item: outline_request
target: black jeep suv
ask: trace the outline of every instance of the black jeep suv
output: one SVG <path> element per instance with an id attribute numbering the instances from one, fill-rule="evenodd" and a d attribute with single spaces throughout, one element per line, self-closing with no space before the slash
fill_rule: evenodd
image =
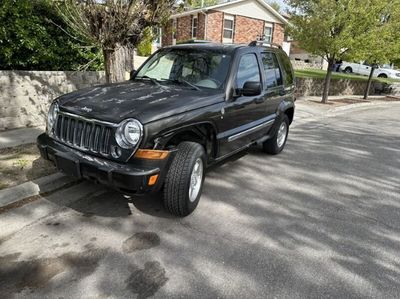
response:
<path id="1" fill-rule="evenodd" d="M 151 56 L 132 76 L 131 80 L 122 83 L 103 85 L 77 91 L 57 98 L 52 104 L 49 110 L 46 133 L 39 136 L 37 142 L 43 158 L 53 161 L 57 168 L 67 174 L 108 185 L 125 194 L 141 194 L 163 189 L 163 198 L 166 209 L 175 215 L 186 216 L 195 209 L 200 199 L 206 168 L 255 144 L 262 144 L 263 150 L 270 154 L 279 154 L 285 145 L 290 125 L 294 115 L 294 94 L 293 73 L 289 59 L 280 47 L 272 45 L 266 46 L 253 41 L 250 45 L 226 45 L 209 43 L 185 44 L 163 48 Z"/>

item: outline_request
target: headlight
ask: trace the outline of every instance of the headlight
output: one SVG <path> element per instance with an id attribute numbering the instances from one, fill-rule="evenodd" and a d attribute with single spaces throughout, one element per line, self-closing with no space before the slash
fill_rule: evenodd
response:
<path id="1" fill-rule="evenodd" d="M 47 131 L 48 135 L 52 136 L 53 135 L 53 131 L 59 109 L 58 104 L 56 103 L 52 103 L 54 104 L 51 104 L 48 114 L 47 121 Z"/>
<path id="2" fill-rule="evenodd" d="M 120 124 L 116 132 L 116 140 L 119 146 L 126 149 L 132 148 L 136 146 L 138 144 L 142 137 L 143 132 L 143 128 L 140 122 L 134 119 L 127 119 Z"/>

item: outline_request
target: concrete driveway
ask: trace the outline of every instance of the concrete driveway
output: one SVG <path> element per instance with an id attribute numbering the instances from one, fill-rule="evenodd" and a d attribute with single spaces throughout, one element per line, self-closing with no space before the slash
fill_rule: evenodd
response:
<path id="1" fill-rule="evenodd" d="M 179 298 L 399 298 L 400 292 L 400 104 L 374 106 L 350 110 L 314 121 L 299 120 L 292 128 L 286 150 L 279 156 L 267 156 L 255 149 L 239 160 L 227 163 L 208 174 L 200 204 L 194 214 L 184 219 L 173 218 L 164 212 L 159 196 L 127 199 L 111 190 L 84 182 L 41 198 L 33 198 L 31 203 L 0 214 L 0 297 L 59 298 Z"/>

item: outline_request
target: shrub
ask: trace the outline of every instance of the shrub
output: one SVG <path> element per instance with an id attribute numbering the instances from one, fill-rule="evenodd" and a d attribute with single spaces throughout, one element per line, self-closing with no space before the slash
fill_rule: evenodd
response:
<path id="1" fill-rule="evenodd" d="M 139 56 L 150 56 L 152 53 L 152 44 L 154 39 L 154 35 L 152 31 L 152 28 L 148 27 L 147 27 L 144 32 L 143 38 L 142 40 L 137 47 L 137 52 Z"/>

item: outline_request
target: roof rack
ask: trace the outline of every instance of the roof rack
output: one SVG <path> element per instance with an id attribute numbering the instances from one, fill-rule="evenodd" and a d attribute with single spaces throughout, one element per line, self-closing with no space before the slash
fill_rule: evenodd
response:
<path id="1" fill-rule="evenodd" d="M 274 47 L 280 49 L 282 49 L 282 47 L 278 44 L 264 41 L 260 40 L 256 40 L 251 42 L 247 45 L 253 47 L 259 46 L 270 47 Z"/>

